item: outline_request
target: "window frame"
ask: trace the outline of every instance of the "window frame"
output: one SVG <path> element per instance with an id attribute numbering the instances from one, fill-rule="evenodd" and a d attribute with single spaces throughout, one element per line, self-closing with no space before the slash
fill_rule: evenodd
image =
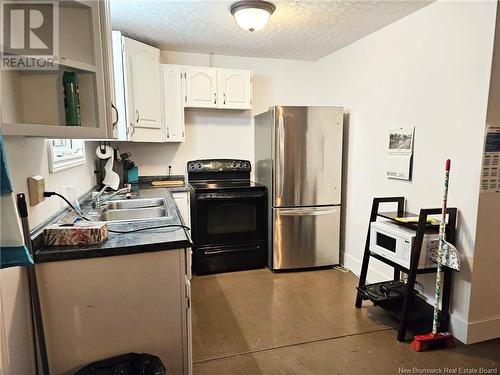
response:
<path id="1" fill-rule="evenodd" d="M 47 139 L 48 147 L 48 151 L 49 169 L 50 173 L 55 173 L 86 163 L 85 141 L 77 139 Z M 62 143 L 56 146 L 55 142 Z"/>

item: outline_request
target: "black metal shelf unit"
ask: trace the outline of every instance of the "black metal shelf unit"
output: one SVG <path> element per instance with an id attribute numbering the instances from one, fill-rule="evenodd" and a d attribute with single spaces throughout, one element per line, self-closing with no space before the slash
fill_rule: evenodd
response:
<path id="1" fill-rule="evenodd" d="M 428 222 L 429 216 L 441 214 L 441 208 L 421 209 L 418 218 L 418 222 L 402 222 L 396 218 L 418 216 L 404 210 L 405 197 L 386 197 L 384 198 L 374 198 L 371 211 L 365 247 L 355 306 L 361 308 L 363 300 L 371 300 L 374 304 L 384 309 L 399 322 L 397 340 L 405 341 L 407 329 L 411 326 L 415 329 L 419 324 L 424 333 L 432 323 L 433 308 L 418 294 L 414 288 L 417 274 L 436 273 L 437 267 L 418 268 L 424 234 L 431 232 L 436 233 L 439 225 L 434 225 Z M 411 251 L 410 265 L 409 269 L 370 251 L 370 232 L 371 224 L 379 217 L 393 221 L 399 225 L 416 230 L 416 236 Z M 392 280 L 386 282 L 367 285 L 366 279 L 371 256 L 394 268 L 394 276 Z M 444 331 L 448 330 L 449 322 L 449 312 L 451 292 L 452 270 L 443 266 L 442 305 L 440 319 L 440 326 Z M 446 238 L 448 242 L 455 244 L 457 214 L 457 208 L 447 208 L 447 215 Z M 370 290 L 382 286 L 385 290 L 396 289 L 403 290 L 400 295 L 393 297 L 389 296 L 382 300 L 374 297 Z M 397 212 L 379 212 L 380 203 L 397 203 Z M 404 285 L 400 281 L 400 272 L 407 273 L 407 281 Z"/>

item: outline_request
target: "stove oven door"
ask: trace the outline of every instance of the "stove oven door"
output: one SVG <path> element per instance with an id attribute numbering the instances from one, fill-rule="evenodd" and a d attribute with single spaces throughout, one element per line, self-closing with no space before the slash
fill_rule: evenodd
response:
<path id="1" fill-rule="evenodd" d="M 237 244 L 242 244 L 266 241 L 266 226 L 267 222 L 266 207 L 266 191 L 256 190 L 258 191 L 239 191 L 225 192 L 203 193 L 195 194 L 195 213 L 193 231 L 195 246 L 197 247 L 210 245 Z"/>

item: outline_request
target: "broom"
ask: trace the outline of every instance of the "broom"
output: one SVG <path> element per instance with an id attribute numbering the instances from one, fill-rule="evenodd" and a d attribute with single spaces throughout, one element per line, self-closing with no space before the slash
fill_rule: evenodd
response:
<path id="1" fill-rule="evenodd" d="M 43 322 L 40 301 L 36 275 L 35 264 L 28 266 L 28 276 L 32 316 L 33 334 L 35 345 L 34 351 L 35 353 L 35 362 L 36 374 L 40 373 L 38 365 L 38 361 L 40 361 L 42 375 L 50 375 L 50 372 Z M 33 257 L 33 247 L 30 234 L 28 219 L 28 213 L 25 194 L 20 192 L 17 196 L 17 200 L 18 212 L 21 220 L 25 244 L 29 251 L 31 256 Z"/>
<path id="2" fill-rule="evenodd" d="M 442 256 L 445 242 L 446 216 L 447 207 L 448 187 L 450 168 L 451 162 L 448 158 L 446 162 L 443 200 L 442 209 L 442 216 L 439 229 L 438 245 L 437 268 L 435 292 L 435 297 L 433 317 L 433 323 L 432 332 L 424 335 L 416 335 L 411 345 L 414 350 L 418 352 L 445 347 L 454 347 L 453 337 L 448 333 L 438 332 L 439 326 L 439 306 L 441 291 Z"/>

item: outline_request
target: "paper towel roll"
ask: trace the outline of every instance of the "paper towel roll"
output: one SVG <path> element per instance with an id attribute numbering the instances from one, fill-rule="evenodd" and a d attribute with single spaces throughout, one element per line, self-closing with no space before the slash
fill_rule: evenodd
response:
<path id="1" fill-rule="evenodd" d="M 110 146 L 105 146 L 104 154 L 102 151 L 102 147 L 100 146 L 98 146 L 96 150 L 96 154 L 98 158 L 103 159 L 107 159 L 111 158 L 114 154 L 114 151 L 112 147 Z"/>
<path id="2" fill-rule="evenodd" d="M 114 157 L 114 149 L 109 146 L 105 146 L 105 152 L 103 153 L 101 152 L 101 148 L 99 145 L 96 150 L 96 154 L 98 158 L 103 159 L 109 159 L 104 166 L 104 170 L 105 174 L 102 183 L 107 186 L 108 186 L 114 190 L 118 189 L 120 181 L 119 175 L 113 171 Z"/>

